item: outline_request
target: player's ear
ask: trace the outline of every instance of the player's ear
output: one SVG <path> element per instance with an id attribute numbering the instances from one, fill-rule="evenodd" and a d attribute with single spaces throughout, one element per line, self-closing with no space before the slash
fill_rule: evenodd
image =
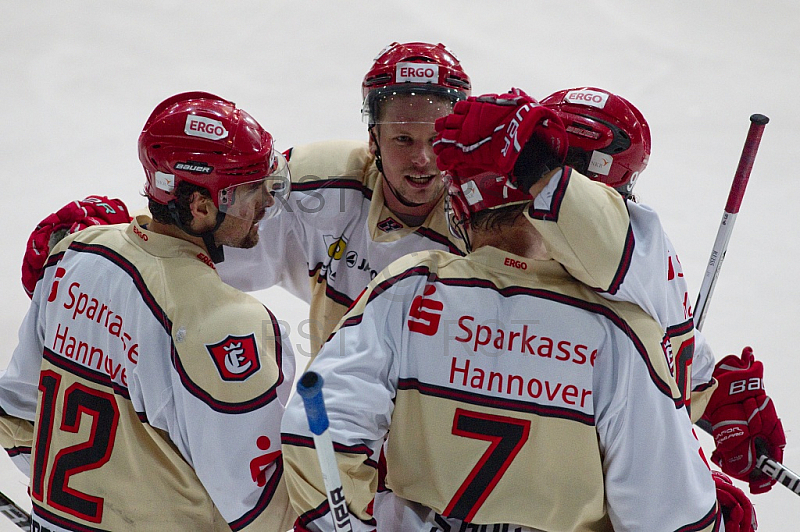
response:
<path id="1" fill-rule="evenodd" d="M 189 204 L 189 208 L 193 218 L 190 227 L 194 230 L 200 232 L 212 227 L 216 224 L 217 209 L 214 205 L 212 199 L 198 191 L 192 193 Z"/>
<path id="2" fill-rule="evenodd" d="M 373 156 L 377 155 L 378 151 L 377 136 L 378 138 L 379 132 L 378 130 L 379 126 L 375 125 L 370 128 L 369 133 L 369 148 L 370 152 Z"/>

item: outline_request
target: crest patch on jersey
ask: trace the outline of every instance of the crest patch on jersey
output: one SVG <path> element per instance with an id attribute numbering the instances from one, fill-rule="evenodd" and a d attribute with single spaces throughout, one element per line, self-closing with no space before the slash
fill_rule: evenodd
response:
<path id="1" fill-rule="evenodd" d="M 403 225 L 398 222 L 391 217 L 389 217 L 377 223 L 377 227 L 382 231 L 387 233 L 398 230 L 402 229 Z"/>
<path id="2" fill-rule="evenodd" d="M 260 360 L 254 334 L 244 336 L 229 336 L 220 342 L 212 345 L 205 345 L 216 365 L 222 379 L 226 381 L 244 381 L 260 369 Z"/>

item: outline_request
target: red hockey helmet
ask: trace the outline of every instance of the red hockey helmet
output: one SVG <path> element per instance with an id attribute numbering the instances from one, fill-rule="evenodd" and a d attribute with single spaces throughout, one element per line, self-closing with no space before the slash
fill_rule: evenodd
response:
<path id="1" fill-rule="evenodd" d="M 283 156 L 275 150 L 272 136 L 258 124 L 254 118 L 231 102 L 206 92 L 188 92 L 175 95 L 158 105 L 148 119 L 139 138 L 139 157 L 147 177 L 145 192 L 148 197 L 161 204 L 166 204 L 175 199 L 174 189 L 183 181 L 205 188 L 220 211 L 238 217 L 238 208 L 245 208 L 242 201 L 237 202 L 237 190 L 250 192 L 260 190 L 275 197 L 274 205 L 267 212 L 267 216 L 273 216 L 279 211 L 290 188 L 288 167 Z"/>
<path id="2" fill-rule="evenodd" d="M 566 163 L 592 179 L 606 184 L 626 195 L 630 194 L 637 178 L 647 165 L 651 151 L 651 140 L 649 126 L 640 111 L 627 100 L 608 91 L 592 87 L 583 87 L 559 91 L 543 99 L 540 103 L 555 110 L 563 120 L 568 134 L 569 148 Z"/>
<path id="3" fill-rule="evenodd" d="M 448 172 L 444 174 L 448 193 L 445 204 L 451 231 L 456 236 L 465 240 L 462 227 L 475 214 L 482 211 L 495 209 L 528 202 L 533 199 L 530 194 L 517 188 L 508 180 L 507 176 L 499 175 L 494 172 L 477 172 L 461 172 L 457 175 Z"/>
<path id="4" fill-rule="evenodd" d="M 367 123 L 371 125 L 378 123 L 379 112 L 382 102 L 389 100 L 396 96 L 409 94 L 435 96 L 443 99 L 450 104 L 469 96 L 471 89 L 470 79 L 462 68 L 458 59 L 446 46 L 440 43 L 436 45 L 420 42 L 400 43 L 394 42 L 380 52 L 362 83 L 362 94 L 363 100 L 362 115 Z"/>

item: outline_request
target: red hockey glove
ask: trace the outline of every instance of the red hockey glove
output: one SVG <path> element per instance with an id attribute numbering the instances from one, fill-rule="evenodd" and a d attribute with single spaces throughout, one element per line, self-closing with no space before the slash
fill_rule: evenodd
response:
<path id="1" fill-rule="evenodd" d="M 764 392 L 762 363 L 754 359 L 752 347 L 745 347 L 740 358 L 730 354 L 719 361 L 713 373 L 720 385 L 714 392 L 702 417 L 711 423 L 716 446 L 711 458 L 726 474 L 749 483 L 751 494 L 767 492 L 776 481 L 755 469 L 755 464 L 760 453 L 765 451 L 772 460 L 782 461 L 785 437 L 781 422 L 776 413 L 773 402 Z"/>
<path id="2" fill-rule="evenodd" d="M 61 238 L 92 225 L 105 225 L 130 222 L 131 218 L 124 203 L 118 199 L 110 199 L 104 196 L 90 196 L 82 200 L 71 202 L 40 222 L 29 237 L 22 265 L 22 284 L 27 294 L 31 298 L 36 284 L 41 277 L 42 271 L 50 250 Z"/>
<path id="3" fill-rule="evenodd" d="M 452 114 L 437 120 L 435 125 L 438 135 L 433 147 L 439 168 L 458 175 L 460 169 L 490 171 L 509 176 L 513 184 L 526 191 L 546 172 L 563 164 L 567 149 L 567 136 L 562 122 L 553 111 L 540 105 L 532 98 L 519 89 L 513 89 L 508 93 L 500 95 L 490 94 L 470 98 L 456 103 Z"/>
<path id="4" fill-rule="evenodd" d="M 752 503 L 743 491 L 734 485 L 729 477 L 722 473 L 717 471 L 712 471 L 712 476 L 715 483 L 717 494 L 717 498 L 723 517 L 726 532 L 752 532 L 757 530 L 757 524 L 756 513 Z"/>

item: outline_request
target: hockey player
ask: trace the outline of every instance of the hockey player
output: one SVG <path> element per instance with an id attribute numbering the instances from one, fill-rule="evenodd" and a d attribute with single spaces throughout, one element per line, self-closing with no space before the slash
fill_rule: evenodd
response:
<path id="1" fill-rule="evenodd" d="M 278 217 L 260 222 L 261 232 L 270 235 L 269 242 L 252 250 L 232 250 L 219 269 L 222 279 L 242 290 L 257 290 L 278 284 L 310 304 L 309 331 L 311 354 L 315 354 L 344 313 L 378 271 L 404 254 L 436 248 L 458 253 L 460 243 L 449 235 L 443 209 L 444 188 L 432 148 L 435 120 L 451 112 L 453 103 L 470 95 L 470 81 L 457 58 L 442 44 L 412 43 L 392 43 L 380 53 L 362 81 L 363 115 L 368 124 L 369 142 L 327 141 L 293 148 L 286 153 L 294 181 L 292 199 Z"/>
<path id="2" fill-rule="evenodd" d="M 711 473 L 702 459 L 686 411 L 666 360 L 660 326 L 635 305 L 605 300 L 548 258 L 540 238 L 523 216 L 532 197 L 509 185 L 505 176 L 453 164 L 450 192 L 455 227 L 466 235 L 470 253 L 464 257 L 441 251 L 420 252 L 395 261 L 371 283 L 309 367 L 325 379 L 324 394 L 335 448 L 354 530 L 641 530 L 717 530 L 719 519 Z M 300 515 L 296 530 L 333 530 L 325 495 L 300 397 L 290 400 L 281 430 L 290 497 Z M 540 106 L 529 110 L 540 150 L 532 163 L 561 150 L 550 140 L 565 141 L 554 114 Z M 385 457 L 386 485 L 393 490 L 393 512 L 380 507 L 388 502 L 375 499 L 377 522 L 372 521 L 367 507 L 376 489 L 378 453 L 388 432 Z"/>
<path id="3" fill-rule="evenodd" d="M 20 331 L 20 342 L 7 369 L 0 373 L 0 443 L 29 477 L 35 530 L 250 530 L 285 531 L 296 518 L 288 502 L 280 450 L 279 425 L 294 376 L 293 352 L 273 314 L 255 299 L 221 282 L 213 266 L 225 247 L 252 247 L 258 240 L 257 221 L 276 212 L 289 184 L 286 161 L 273 147 L 273 138 L 249 114 L 218 96 L 198 92 L 175 95 L 155 107 L 139 138 L 139 155 L 146 174 L 145 192 L 152 217 L 139 216 L 128 224 L 90 227 L 66 237 L 51 250 Z"/>
<path id="4" fill-rule="evenodd" d="M 590 184 L 584 176 L 566 168 L 553 171 L 530 188 L 537 193 L 537 199 L 526 214 L 544 237 L 549 253 L 577 277 L 605 290 L 605 297 L 634 301 L 657 319 L 673 342 L 685 334 L 681 350 L 689 355 L 684 360 L 691 364 L 691 335 L 693 328 L 690 308 L 686 306 L 688 294 L 677 257 L 654 212 L 645 206 L 629 203 L 630 218 L 629 227 L 621 226 L 619 249 L 631 248 L 627 255 L 609 251 L 615 233 L 593 234 L 594 227 L 578 227 L 570 222 L 570 212 L 581 205 L 608 207 L 609 189 Z M 600 89 L 584 88 L 560 92 L 542 101 L 564 120 L 569 140 L 567 162 L 596 180 L 617 188 L 625 199 L 629 197 L 633 182 L 646 165 L 650 149 L 650 137 L 646 122 L 637 109 L 624 99 Z M 463 164 L 486 168 L 506 168 L 517 161 L 514 151 L 503 152 L 504 132 L 516 121 L 524 107 L 536 104 L 519 90 L 503 99 L 458 104 L 454 115 L 436 124 L 443 137 L 435 147 L 443 164 L 454 159 L 464 160 Z M 730 357 L 721 362 L 714 374 L 726 384 L 712 395 L 710 410 L 725 404 L 718 419 L 722 425 L 737 426 L 736 445 L 720 445 L 714 455 L 733 459 L 732 452 L 754 453 L 757 437 L 782 450 L 783 433 L 773 407 L 761 388 L 730 397 L 728 391 L 732 381 L 758 376 L 760 382 L 761 364 L 753 363 L 751 352 L 750 359 Z M 743 528 L 751 524 L 752 505 L 743 493 L 718 474 L 718 486 L 726 503 L 738 504 Z M 751 491 L 770 486 L 769 479 L 759 479 L 748 471 L 743 480 L 751 481 Z M 514 129 L 518 145 L 524 145 L 528 134 L 523 126 L 516 122 Z M 687 367 L 685 374 L 674 369 L 681 357 L 670 368 L 680 383 L 693 367 L 695 381 L 699 372 L 697 366 Z M 713 356 L 705 343 L 701 343 L 705 367 L 713 367 Z M 601 275 L 604 271 L 618 278 L 618 282 L 604 284 Z M 713 388 L 706 385 L 710 375 L 695 388 L 707 387 L 706 397 Z M 749 413 L 752 426 L 748 428 L 748 416 L 741 417 L 743 408 Z M 476 151 L 472 146 L 488 146 Z M 608 214 L 600 210 L 595 216 Z M 498 132 L 498 139 L 491 139 Z"/>
<path id="5" fill-rule="evenodd" d="M 694 324 L 689 296 L 681 265 L 673 246 L 664 232 L 657 214 L 649 207 L 636 201 L 633 195 L 633 187 L 647 164 L 650 152 L 650 136 L 648 124 L 640 111 L 627 100 L 605 90 L 592 87 L 584 87 L 558 91 L 542 100 L 541 104 L 556 111 L 564 122 L 569 135 L 569 150 L 567 164 L 592 179 L 616 189 L 627 199 L 635 251 L 630 254 L 628 271 L 618 284 L 617 292 L 608 297 L 637 302 L 659 321 L 671 336 L 680 338 L 681 333 Z M 714 357 L 701 332 L 694 330 L 694 357 L 688 359 L 692 384 L 692 412 L 694 421 L 701 416 L 712 424 L 717 447 L 711 458 L 726 473 L 749 484 L 751 493 L 758 494 L 770 490 L 775 480 L 754 468 L 760 450 L 765 450 L 774 460 L 782 461 L 785 435 L 773 403 L 764 390 L 762 364 L 754 359 L 752 348 L 745 347 L 740 358 L 730 354 L 714 365 Z M 534 214 L 529 218 L 540 231 L 553 231 L 555 225 Z M 564 246 L 554 246 L 554 255 L 562 264 L 575 263 L 572 257 L 561 254 Z M 685 348 L 673 345 L 673 353 L 679 366 Z M 736 382 L 759 382 L 758 386 L 739 391 Z M 602 259 L 614 259 L 617 255 L 609 253 Z M 580 268 L 568 267 L 574 273 L 580 275 Z M 720 387 L 712 382 L 711 370 Z M 636 293 L 648 296 L 644 301 Z"/>

